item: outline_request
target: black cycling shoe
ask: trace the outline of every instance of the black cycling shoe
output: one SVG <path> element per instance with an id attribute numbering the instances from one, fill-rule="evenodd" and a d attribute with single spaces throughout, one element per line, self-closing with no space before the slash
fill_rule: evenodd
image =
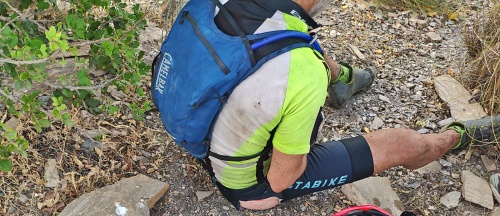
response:
<path id="1" fill-rule="evenodd" d="M 453 129 L 461 134 L 461 141 L 452 149 L 463 149 L 474 143 L 487 143 L 500 142 L 500 114 L 495 116 L 490 116 L 480 119 L 471 120 L 464 122 L 454 122 L 445 127 L 448 130 Z"/>
<path id="2" fill-rule="evenodd" d="M 351 75 L 351 82 L 347 84 L 341 81 L 337 81 L 329 86 L 328 90 L 329 100 L 331 105 L 335 108 L 340 108 L 357 92 L 368 89 L 373 83 L 375 79 L 377 71 L 376 67 L 370 67 L 363 69 L 356 68 L 344 63 L 339 64 L 350 69 Z"/>

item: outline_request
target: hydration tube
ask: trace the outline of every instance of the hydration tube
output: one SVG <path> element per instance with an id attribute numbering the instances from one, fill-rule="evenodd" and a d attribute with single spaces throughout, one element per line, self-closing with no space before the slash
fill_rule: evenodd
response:
<path id="1" fill-rule="evenodd" d="M 286 32 L 279 33 L 268 37 L 263 39 L 256 42 L 251 45 L 252 50 L 255 50 L 270 43 L 272 43 L 282 39 L 289 38 L 297 38 L 302 39 L 311 43 L 312 41 L 312 44 L 313 48 L 317 50 L 318 52 L 323 53 L 321 48 L 319 44 L 316 39 L 308 34 L 302 32 L 294 31 L 284 31 Z"/>

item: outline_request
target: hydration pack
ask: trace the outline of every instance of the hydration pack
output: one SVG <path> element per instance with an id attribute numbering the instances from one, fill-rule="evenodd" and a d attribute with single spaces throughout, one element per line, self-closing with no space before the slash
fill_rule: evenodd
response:
<path id="1" fill-rule="evenodd" d="M 302 32 L 285 30 L 251 35 L 244 34 L 224 6 L 217 0 L 190 0 L 180 12 L 168 35 L 162 44 L 160 52 L 153 61 L 151 94 L 154 102 L 159 111 L 163 123 L 167 131 L 173 138 L 175 142 L 187 150 L 190 154 L 199 159 L 205 158 L 208 154 L 212 127 L 221 109 L 235 87 L 270 59 L 293 49 L 301 47 L 310 47 L 315 49 L 322 55 L 321 49 L 314 37 Z M 238 34 L 238 36 L 230 36 L 219 30 L 214 22 L 216 6 Z"/>

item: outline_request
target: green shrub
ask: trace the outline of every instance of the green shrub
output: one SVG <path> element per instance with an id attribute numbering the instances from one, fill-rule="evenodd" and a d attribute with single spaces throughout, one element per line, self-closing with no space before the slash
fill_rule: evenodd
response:
<path id="1" fill-rule="evenodd" d="M 140 10 L 139 5 L 130 6 L 118 0 L 68 0 L 66 5 L 62 4 L 58 6 L 54 0 L 24 0 L 14 3 L 4 0 L 0 0 L 0 77 L 5 77 L 2 82 L 6 85 L 0 89 L 0 102 L 7 108 L 9 118 L 15 118 L 21 121 L 22 128 L 11 128 L 4 123 L 5 117 L 0 123 L 0 170 L 9 171 L 13 167 L 9 159 L 13 153 L 26 157 L 30 139 L 25 136 L 28 130 L 40 133 L 49 130 L 67 129 L 73 126 L 73 117 L 78 110 L 84 109 L 93 114 L 107 114 L 112 115 L 119 111 L 118 107 L 109 103 L 111 97 L 106 90 L 111 86 L 117 90 L 134 95 L 132 100 L 128 102 L 128 111 L 140 120 L 144 111 L 150 108 L 141 82 L 143 77 L 149 73 L 150 67 L 141 60 L 145 52 L 137 50 L 139 43 L 139 33 L 145 26 L 144 13 Z M 48 90 L 37 87 L 52 78 L 48 68 L 55 66 L 68 64 L 69 59 L 75 62 L 76 73 L 60 74 L 55 77 L 58 84 L 51 83 Z M 89 77 L 89 72 L 96 69 L 106 71 L 103 77 Z M 50 95 L 51 103 L 47 106 L 39 97 Z M 88 54 L 81 55 L 78 50 L 90 46 Z"/>

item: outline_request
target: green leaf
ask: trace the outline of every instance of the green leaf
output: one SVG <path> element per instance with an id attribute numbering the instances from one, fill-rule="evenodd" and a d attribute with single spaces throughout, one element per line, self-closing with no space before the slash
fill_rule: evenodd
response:
<path id="1" fill-rule="evenodd" d="M 59 49 L 60 47 L 61 46 L 57 43 L 51 42 L 49 42 L 49 48 L 51 51 L 55 51 Z"/>
<path id="2" fill-rule="evenodd" d="M 39 49 L 41 53 L 41 55 L 39 55 L 39 58 L 44 58 L 48 57 L 47 48 L 46 44 L 42 44 L 41 46 L 40 44 L 40 49 Z"/>
<path id="3" fill-rule="evenodd" d="M 139 97 L 144 97 L 145 95 L 143 88 L 137 88 L 136 91 L 137 95 L 141 96 Z"/>
<path id="4" fill-rule="evenodd" d="M 35 114 L 36 118 L 41 119 L 45 118 L 46 116 L 46 114 L 40 111 L 35 111 Z"/>
<path id="5" fill-rule="evenodd" d="M 102 48 L 103 48 L 107 56 L 111 56 L 114 49 L 114 44 L 108 41 L 104 41 L 102 44 Z"/>
<path id="6" fill-rule="evenodd" d="M 72 127 L 74 125 L 74 121 L 71 120 L 71 115 L 68 113 L 63 113 L 61 117 L 64 124 L 68 127 Z"/>
<path id="7" fill-rule="evenodd" d="M 85 100 L 85 104 L 90 108 L 94 108 L 99 106 L 100 101 L 96 99 L 92 98 L 89 98 Z"/>
<path id="8" fill-rule="evenodd" d="M 135 73 L 132 75 L 131 82 L 133 85 L 140 85 L 141 83 L 140 84 L 141 79 L 140 75 L 137 73 Z"/>
<path id="9" fill-rule="evenodd" d="M 74 121 L 73 121 L 70 119 L 66 119 L 62 121 L 64 122 L 63 123 L 68 127 L 72 127 L 74 125 Z"/>
<path id="10" fill-rule="evenodd" d="M 61 111 L 63 110 L 67 110 L 65 109 L 67 108 L 65 104 L 61 104 L 57 109 Z"/>
<path id="11" fill-rule="evenodd" d="M 141 52 L 140 50 L 137 58 L 137 59 L 141 60 L 145 54 L 145 52 L 141 50 Z"/>
<path id="12" fill-rule="evenodd" d="M 24 83 L 26 89 L 31 89 L 32 87 L 32 82 L 30 80 L 26 80 Z"/>
<path id="13" fill-rule="evenodd" d="M 77 72 L 78 86 L 90 86 L 91 84 L 91 82 L 87 75 L 86 71 L 85 70 L 81 70 Z"/>
<path id="14" fill-rule="evenodd" d="M 124 74 L 124 79 L 126 80 L 130 80 L 132 78 L 133 74 L 129 72 L 128 72 Z"/>
<path id="15" fill-rule="evenodd" d="M 38 91 L 35 91 L 32 93 L 28 95 L 24 95 L 22 98 L 22 101 L 26 103 L 33 101 L 36 97 L 40 95 L 41 91 L 40 90 L 36 90 Z"/>
<path id="16" fill-rule="evenodd" d="M 89 94 L 89 91 L 87 90 L 78 90 L 78 98 L 82 99 L 82 100 L 86 98 Z"/>
<path id="17" fill-rule="evenodd" d="M 4 159 L 0 159 L 0 170 L 4 172 L 8 172 L 8 171 L 12 170 L 13 166 L 11 162 L 8 160 Z"/>
<path id="18" fill-rule="evenodd" d="M 42 126 L 38 121 L 36 124 L 35 122 L 34 128 L 35 126 L 35 130 L 38 132 L 36 133 L 41 133 L 42 131 Z"/>
<path id="19" fill-rule="evenodd" d="M 119 111 L 119 107 L 111 105 L 110 107 L 109 105 L 108 111 L 109 115 L 113 115 Z"/>
<path id="20" fill-rule="evenodd" d="M 39 122 L 43 128 L 47 128 L 51 126 L 51 122 L 47 119 L 40 119 Z"/>
<path id="21" fill-rule="evenodd" d="M 28 147 L 29 144 L 27 140 L 23 138 L 19 140 L 18 143 L 21 147 L 21 148 L 24 152 Z"/>
<path id="22" fill-rule="evenodd" d="M 55 97 L 50 98 L 52 99 L 52 106 L 58 106 L 60 104 L 56 95 Z"/>
<path id="23" fill-rule="evenodd" d="M 27 80 L 30 76 L 28 72 L 23 72 L 19 74 L 19 78 L 23 80 Z"/>
<path id="24" fill-rule="evenodd" d="M 52 113 L 53 113 L 53 115 L 57 117 L 58 116 L 59 116 L 60 111 L 58 109 L 54 109 Z"/>
<path id="25" fill-rule="evenodd" d="M 90 10 L 92 7 L 92 3 L 88 2 L 84 2 L 83 5 L 86 11 Z"/>
<path id="26" fill-rule="evenodd" d="M 32 4 L 33 0 L 21 0 L 20 5 L 22 10 L 26 9 Z"/>
<path id="27" fill-rule="evenodd" d="M 23 158 L 27 158 L 27 152 L 25 151 L 21 151 L 20 154 Z"/>
<path id="28" fill-rule="evenodd" d="M 7 138 L 9 140 L 13 140 L 17 138 L 17 130 L 16 132 L 15 128 L 12 128 L 8 131 L 10 132 L 5 132 L 4 135 L 5 133 L 5 138 Z"/>
<path id="29" fill-rule="evenodd" d="M 59 44 L 62 50 L 64 51 L 68 51 L 70 47 L 69 46 L 67 41 L 65 39 L 63 42 L 62 40 Z"/>
<path id="30" fill-rule="evenodd" d="M 50 41 L 55 40 L 57 32 L 56 31 L 55 27 L 53 26 L 52 26 L 45 32 L 46 38 Z"/>
<path id="31" fill-rule="evenodd" d="M 50 6 L 51 5 L 47 2 L 43 1 L 39 1 L 37 5 L 38 9 L 41 11 L 42 11 L 49 8 Z"/>
<path id="32" fill-rule="evenodd" d="M 68 89 L 64 89 L 62 92 L 63 95 L 68 98 L 72 98 L 73 96 L 73 92 L 72 91 Z"/>
<path id="33" fill-rule="evenodd" d="M 43 41 L 42 41 L 38 39 L 32 39 L 29 37 L 25 37 L 25 44 L 34 50 L 36 50 L 36 49 L 41 47 L 44 44 Z"/>
<path id="34" fill-rule="evenodd" d="M 125 57 L 129 59 L 133 59 L 135 56 L 135 51 L 132 49 L 127 49 L 125 52 Z"/>

